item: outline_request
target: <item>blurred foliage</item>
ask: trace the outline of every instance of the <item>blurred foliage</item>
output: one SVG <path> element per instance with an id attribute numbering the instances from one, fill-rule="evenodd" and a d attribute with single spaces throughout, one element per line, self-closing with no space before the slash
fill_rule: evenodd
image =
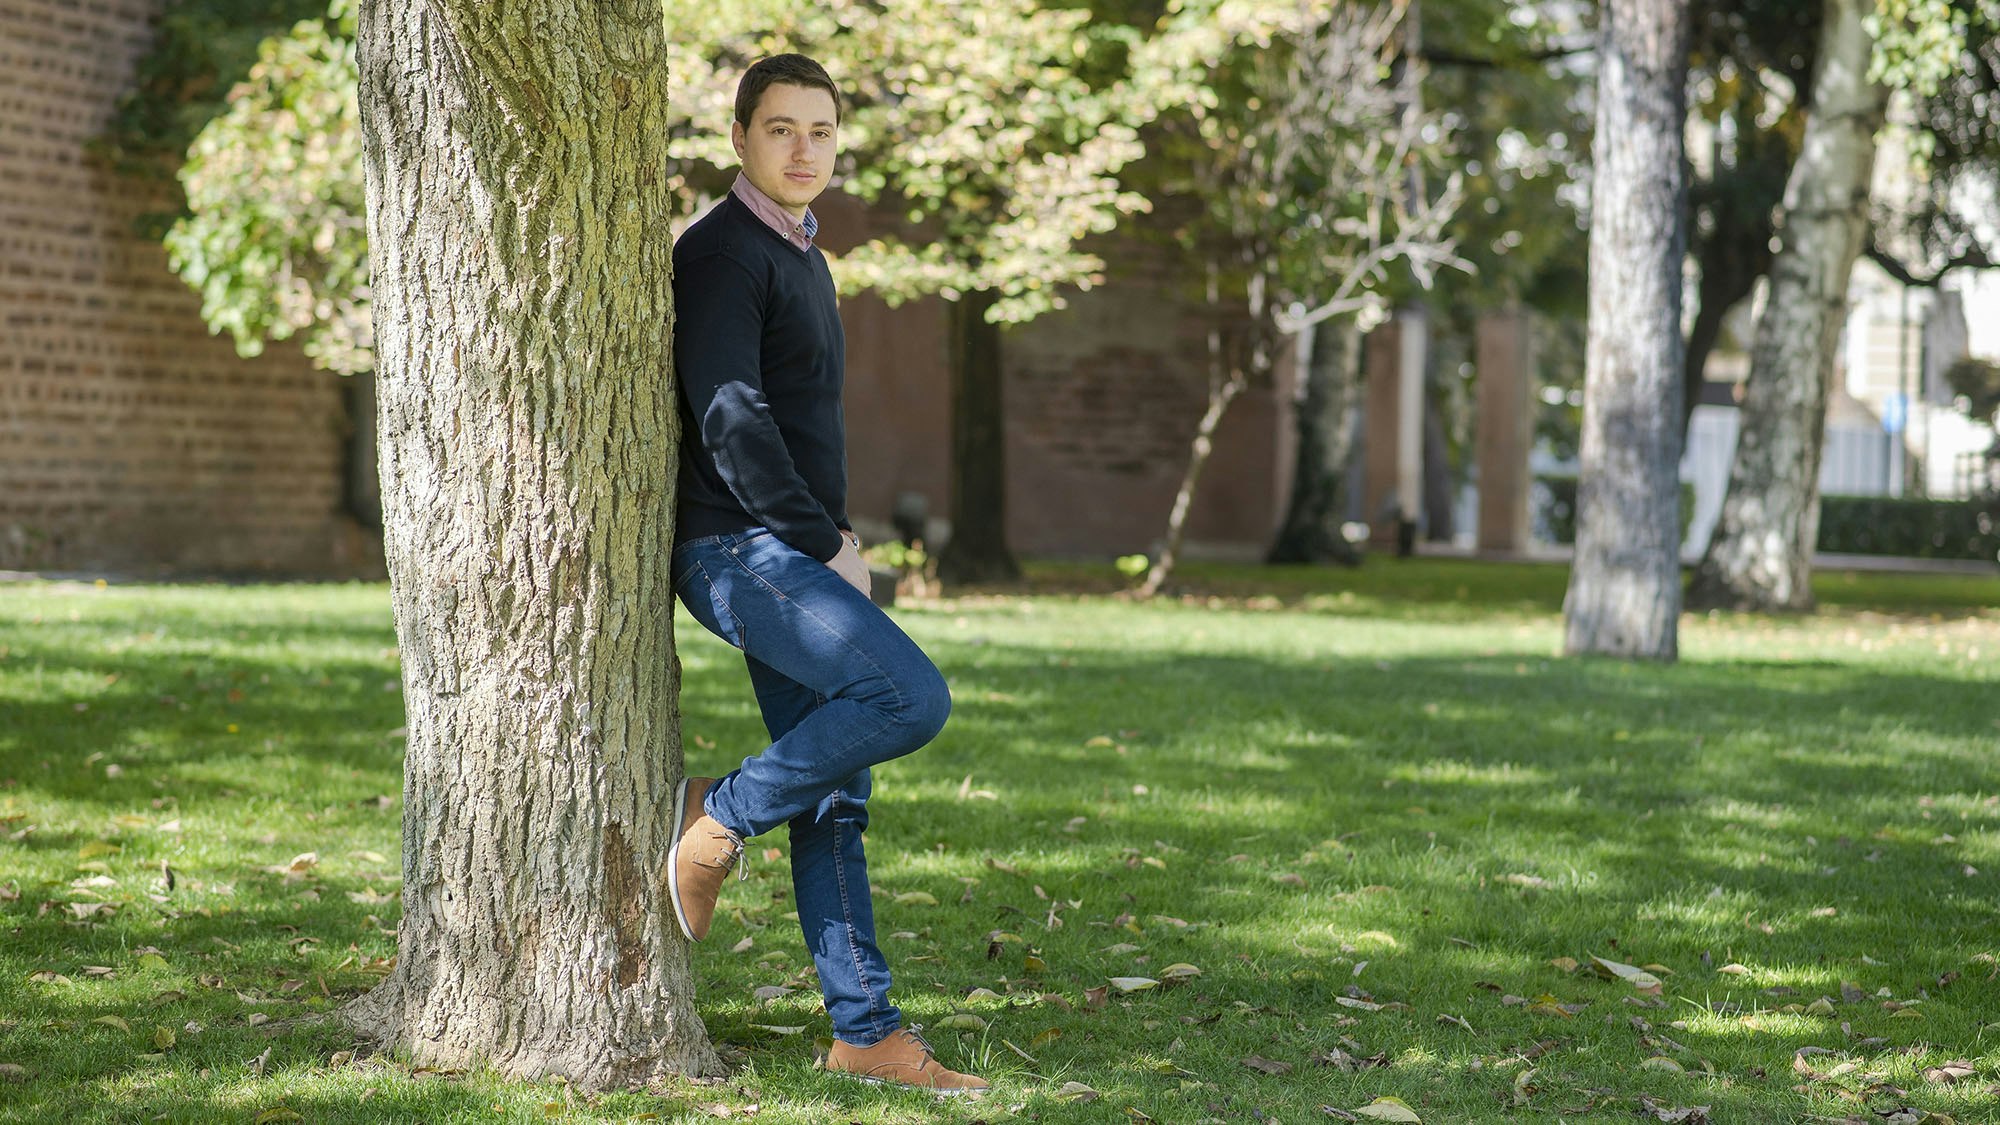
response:
<path id="1" fill-rule="evenodd" d="M 286 32 L 295 22 L 324 14 L 325 0 L 169 0 L 157 18 L 151 48 L 139 59 L 130 88 L 118 98 L 111 120 L 93 147 L 125 174 L 170 176 L 198 132 L 225 108 L 230 90 L 250 71 L 265 37 Z"/>
<path id="2" fill-rule="evenodd" d="M 1962 396 L 1972 417 L 1990 421 L 1996 410 L 2000 410 L 2000 362 L 1968 355 L 1948 367 L 1943 378 L 1955 395 Z"/>
<path id="3" fill-rule="evenodd" d="M 1104 263 L 1078 243 L 1148 205 L 1116 175 L 1139 152 L 1138 126 L 1191 92 L 1232 35 L 1257 36 L 1272 12 L 1297 10 L 1277 0 L 1225 0 L 1206 22 L 1186 17 L 1143 42 L 1126 26 L 1093 21 L 1091 11 L 1012 0 L 969 7 L 944 0 L 914 0 L 893 9 L 864 0 L 800 6 L 768 0 L 730 0 L 710 6 L 665 5 L 668 59 L 674 82 L 666 184 L 688 217 L 727 188 L 736 160 L 728 138 L 737 78 L 756 57 L 793 49 L 818 56 L 848 94 L 839 187 L 870 202 L 886 200 L 905 212 L 909 225 L 832 262 L 842 291 L 871 290 L 893 302 L 925 294 L 997 293 L 992 319 L 1019 322 L 1062 304 L 1064 290 L 1092 285 Z M 303 333 L 308 354 L 333 371 L 354 372 L 371 366 L 365 224 L 351 27 L 339 0 L 333 11 L 266 42 L 225 112 L 197 137 L 182 176 L 192 210 L 168 237 L 175 266 L 203 295 L 207 322 L 252 354 L 267 340 Z"/>
<path id="4" fill-rule="evenodd" d="M 1910 140 L 1917 163 L 1913 197 L 1897 206 L 1877 205 L 1874 216 L 1876 249 L 1890 254 L 1920 281 L 1933 281 L 1950 267 L 2000 262 L 2000 247 L 1981 240 L 1981 230 L 1992 231 L 2000 213 L 1995 207 L 1996 185 L 2000 185 L 2000 0 L 1916 0 L 1910 3 L 1892 0 L 1881 11 L 1906 13 L 1906 24 L 1878 50 L 1877 65 L 1888 81 L 1911 91 L 1917 127 Z"/>
<path id="5" fill-rule="evenodd" d="M 265 40 L 245 81 L 232 92 L 228 110 L 201 130 L 180 173 L 190 210 L 165 237 L 171 266 L 203 296 L 203 315 L 212 331 L 229 331 L 241 355 L 258 355 L 267 340 L 283 340 L 303 331 L 305 352 L 320 366 L 346 375 L 373 369 L 359 118 L 356 102 L 353 10 L 350 0 L 335 0 L 324 18 L 300 21 L 287 35 Z"/>

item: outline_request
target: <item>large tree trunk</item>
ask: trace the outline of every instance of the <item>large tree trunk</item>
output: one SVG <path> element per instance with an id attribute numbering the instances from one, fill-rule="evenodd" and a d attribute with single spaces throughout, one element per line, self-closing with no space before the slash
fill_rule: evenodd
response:
<path id="1" fill-rule="evenodd" d="M 1360 334 L 1351 316 L 1322 319 L 1313 328 L 1301 378 L 1301 390 L 1294 407 L 1298 449 L 1291 497 L 1283 523 L 1266 558 L 1269 563 L 1334 563 L 1351 566 L 1360 564 L 1361 555 L 1343 533 L 1346 474 L 1353 451 L 1356 416 L 1361 402 Z"/>
<path id="2" fill-rule="evenodd" d="M 1819 517 L 1818 484 L 1828 397 L 1846 306 L 1847 284 L 1865 232 L 1877 130 L 1886 113 L 1887 91 L 1866 77 L 1874 47 L 1862 21 L 1873 8 L 1864 0 L 1828 0 L 1803 147 L 1786 189 L 1780 248 L 1770 268 L 1770 296 L 1758 325 L 1729 484 L 1719 520 L 1689 591 L 1691 604 L 1775 611 L 1811 610 L 1810 570 Z"/>
<path id="3" fill-rule="evenodd" d="M 1685 242 L 1684 88 L 1689 23 L 1686 0 L 1610 0 L 1600 8 L 1599 67 L 1589 254 L 1589 319 L 1575 561 L 1565 602 L 1567 652 L 1666 660 L 1676 659 L 1680 603 L 1678 481 L 1683 344 L 1680 332 L 1681 268 Z"/>
<path id="4" fill-rule="evenodd" d="M 948 583 L 1012 582 L 1020 579 L 1020 570 L 1007 543 L 1005 446 L 1000 330 L 985 317 L 998 298 L 995 292 L 981 289 L 947 304 L 953 445 L 950 455 L 952 533 L 938 559 L 940 579 Z"/>
<path id="5" fill-rule="evenodd" d="M 532 5 L 366 0 L 358 46 L 377 349 L 385 535 L 407 710 L 402 915 L 393 974 L 343 1012 L 355 1029 L 432 1067 L 490 1066 L 509 1077 L 562 1076 L 584 1091 L 620 1087 L 669 1073 L 721 1070 L 694 1009 L 687 945 L 677 935 L 663 877 L 680 756 L 669 571 L 678 426 L 670 359 L 671 198 L 660 181 L 669 98 L 662 24 L 656 0 L 556 0 Z"/>

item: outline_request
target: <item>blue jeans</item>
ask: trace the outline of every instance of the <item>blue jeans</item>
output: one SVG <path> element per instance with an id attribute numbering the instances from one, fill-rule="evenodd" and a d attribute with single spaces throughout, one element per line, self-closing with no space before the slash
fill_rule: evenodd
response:
<path id="1" fill-rule="evenodd" d="M 708 815 L 746 839 L 788 825 L 795 903 L 837 1039 L 869 1047 L 898 1029 L 901 1012 L 889 1001 L 890 973 L 876 939 L 862 835 L 868 824 L 869 767 L 920 749 L 940 732 L 951 708 L 947 686 L 935 666 L 883 611 L 828 567 L 762 529 L 685 540 L 673 552 L 673 583 L 678 598 L 704 627 L 743 652 L 771 744 L 716 781 L 705 798 Z"/>

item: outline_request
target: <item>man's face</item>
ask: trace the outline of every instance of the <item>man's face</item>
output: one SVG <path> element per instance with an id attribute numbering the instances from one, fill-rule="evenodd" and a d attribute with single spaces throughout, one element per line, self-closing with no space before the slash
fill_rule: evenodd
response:
<path id="1" fill-rule="evenodd" d="M 824 90 L 775 82 L 764 91 L 747 130 L 739 123 L 732 123 L 732 140 L 749 182 L 797 217 L 802 217 L 810 203 L 827 187 L 838 150 L 835 101 L 831 95 Z"/>

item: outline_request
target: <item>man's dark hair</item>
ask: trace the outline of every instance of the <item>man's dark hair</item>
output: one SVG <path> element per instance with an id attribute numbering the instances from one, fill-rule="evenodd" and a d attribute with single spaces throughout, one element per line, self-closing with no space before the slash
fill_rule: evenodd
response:
<path id="1" fill-rule="evenodd" d="M 774 84 L 785 84 L 825 90 L 832 98 L 835 106 L 835 124 L 839 124 L 842 112 L 842 99 L 838 88 L 825 69 L 815 60 L 800 54 L 781 54 L 759 60 L 746 71 L 739 83 L 735 99 L 735 121 L 747 130 L 751 124 L 754 111 L 767 88 Z"/>

